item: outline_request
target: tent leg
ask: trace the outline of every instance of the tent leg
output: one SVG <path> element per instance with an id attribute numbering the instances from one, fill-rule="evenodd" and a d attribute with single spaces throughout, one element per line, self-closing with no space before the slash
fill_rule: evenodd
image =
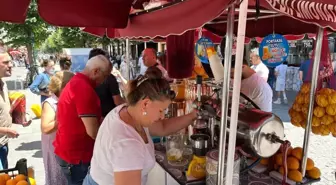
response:
<path id="1" fill-rule="evenodd" d="M 130 60 L 129 56 L 130 58 L 129 43 L 129 39 L 126 39 L 126 49 L 125 47 L 126 51 L 125 55 L 127 66 L 127 80 L 131 80 L 130 79 L 131 74 L 130 76 L 131 69 L 130 71 Z"/>
<path id="2" fill-rule="evenodd" d="M 311 131 L 313 114 L 313 110 L 314 106 L 316 89 L 318 81 L 318 76 L 320 63 L 322 46 L 324 28 L 319 27 L 316 41 L 316 44 L 314 56 L 314 60 L 312 72 L 312 77 L 310 91 L 310 101 L 308 113 L 307 122 L 304 135 L 303 148 L 303 152 L 301 168 L 301 172 L 304 178 L 305 175 L 307 162 L 310 135 Z"/>
<path id="3" fill-rule="evenodd" d="M 225 167 L 225 160 L 226 138 L 226 131 L 228 119 L 228 109 L 229 97 L 230 73 L 232 56 L 233 34 L 235 6 L 235 4 L 233 4 L 229 6 L 228 11 L 227 23 L 226 40 L 225 47 L 224 70 L 224 74 L 222 92 L 222 104 L 221 111 L 222 109 L 221 118 L 222 116 L 221 123 L 220 131 L 219 154 L 219 158 L 217 178 L 217 184 L 219 185 L 223 185 L 224 181 Z M 200 29 L 200 33 L 202 32 Z"/>
<path id="4" fill-rule="evenodd" d="M 235 160 L 235 150 L 238 119 L 238 113 L 240 104 L 239 99 L 240 101 L 240 92 L 242 72 L 242 66 L 244 55 L 246 25 L 248 5 L 248 0 L 242 0 L 239 9 L 239 14 L 237 34 L 237 45 L 235 63 L 233 87 L 232 100 L 231 110 L 230 123 L 230 129 L 229 140 L 227 162 L 226 169 L 225 184 L 227 185 L 232 184 L 234 164 Z"/>

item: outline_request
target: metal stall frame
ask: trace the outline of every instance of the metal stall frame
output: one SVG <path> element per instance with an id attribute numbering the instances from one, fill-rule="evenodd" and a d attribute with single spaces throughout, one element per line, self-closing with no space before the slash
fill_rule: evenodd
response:
<path id="1" fill-rule="evenodd" d="M 318 80 L 318 76 L 320 63 L 322 46 L 323 37 L 324 29 L 320 27 L 319 26 L 318 30 L 316 43 L 312 73 L 312 77 L 310 89 L 310 95 L 309 100 L 310 100 L 309 104 L 309 108 L 307 118 L 307 122 L 304 135 L 303 146 L 302 162 L 301 167 L 301 172 L 303 177 L 305 176 L 306 170 L 307 160 L 308 156 L 309 144 L 310 137 L 312 125 L 313 112 L 314 108 L 315 96 Z"/>

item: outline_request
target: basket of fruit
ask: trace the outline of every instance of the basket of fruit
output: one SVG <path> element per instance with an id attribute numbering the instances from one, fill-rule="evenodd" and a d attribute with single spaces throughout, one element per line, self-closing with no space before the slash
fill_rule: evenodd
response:
<path id="1" fill-rule="evenodd" d="M 32 169 L 28 169 L 27 166 L 27 160 L 25 159 L 22 159 L 18 160 L 15 167 L 13 168 L 8 169 L 4 170 L 0 170 L 0 185 L 36 185 L 36 183 L 34 179 L 33 178 L 33 174 Z"/>
<path id="2" fill-rule="evenodd" d="M 317 135 L 327 136 L 331 134 L 336 138 L 336 90 L 328 88 L 323 88 L 316 92 L 314 106 L 312 124 L 312 132 Z M 310 83 L 304 83 L 301 88 L 299 93 L 296 98 L 292 106 L 289 110 L 289 115 L 291 119 L 291 123 L 295 126 L 305 128 L 306 126 L 306 121 L 308 113 L 309 105 Z"/>

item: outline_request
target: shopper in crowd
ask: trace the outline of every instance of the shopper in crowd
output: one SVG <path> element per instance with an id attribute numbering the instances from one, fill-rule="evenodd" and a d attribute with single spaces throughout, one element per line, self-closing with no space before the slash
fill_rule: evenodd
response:
<path id="1" fill-rule="evenodd" d="M 95 144 L 93 157 L 91 161 L 91 167 L 89 173 L 84 181 L 83 185 L 135 185 L 146 184 L 148 174 L 155 165 L 154 145 L 150 136 L 167 136 L 189 126 L 196 118 L 197 114 L 195 110 L 189 114 L 179 117 L 164 120 L 165 111 L 175 96 L 175 92 L 171 90 L 168 82 L 162 76 L 156 76 L 147 72 L 146 75 L 137 77 L 135 80 L 129 82 L 129 92 L 127 96 L 127 104 L 120 105 L 111 111 L 104 120 L 99 130 Z"/>
<path id="2" fill-rule="evenodd" d="M 273 103 L 277 104 L 281 104 L 281 93 L 283 96 L 283 100 L 286 105 L 288 102 L 285 89 L 286 87 L 286 77 L 288 65 L 287 67 L 287 61 L 283 62 L 285 63 L 279 65 L 275 68 L 276 84 L 275 91 L 276 89 L 277 95 L 277 100 Z"/>
<path id="3" fill-rule="evenodd" d="M 45 185 L 63 185 L 67 184 L 66 178 L 56 160 L 54 152 L 54 148 L 52 144 L 55 138 L 57 127 L 56 114 L 58 99 L 62 91 L 65 86 L 74 75 L 74 74 L 68 71 L 57 72 L 53 77 L 52 75 L 49 86 L 49 89 L 52 95 L 45 100 L 42 105 L 41 127 L 42 135 L 41 141 L 42 147 L 43 160 L 45 171 Z"/>
<path id="4" fill-rule="evenodd" d="M 301 63 L 301 65 L 299 69 L 299 77 L 301 81 L 301 82 L 310 81 L 311 81 L 311 77 L 308 77 L 308 73 L 310 66 L 312 60 L 313 60 L 312 56 L 313 58 L 313 51 L 314 50 L 310 51 L 308 57 L 309 55 L 309 59 Z"/>
<path id="5" fill-rule="evenodd" d="M 143 60 L 144 64 L 146 67 L 150 67 L 154 66 L 160 69 L 162 73 L 164 78 L 169 81 L 171 81 L 171 80 L 168 75 L 168 73 L 164 67 L 161 64 L 159 60 L 157 60 L 156 50 L 152 48 L 147 48 L 142 52 L 144 52 L 143 56 Z"/>
<path id="6" fill-rule="evenodd" d="M 141 55 L 139 59 L 140 73 L 140 75 L 144 75 L 147 69 L 147 65 L 146 67 L 143 60 L 144 50 L 143 52 L 142 50 Z"/>
<path id="7" fill-rule="evenodd" d="M 9 54 L 7 53 L 5 48 L 0 49 L 0 96 L 1 94 L 0 101 L 0 109 L 1 107 L 0 116 L 0 158 L 3 169 L 8 169 L 8 146 L 9 138 L 15 138 L 19 136 L 19 134 L 12 127 L 12 118 L 10 114 L 10 109 L 11 107 L 6 83 L 3 80 L 4 77 L 10 77 L 12 73 L 12 67 L 11 58 Z"/>
<path id="8" fill-rule="evenodd" d="M 109 74 L 109 75 L 105 81 L 95 89 L 96 92 L 100 100 L 102 112 L 102 116 L 105 117 L 112 109 L 121 104 L 125 102 L 124 101 L 121 97 L 120 95 L 120 91 L 118 83 L 115 77 L 111 74 Z M 98 55 L 102 55 L 107 57 L 108 58 L 107 52 L 101 49 L 97 48 L 90 50 L 89 57 L 89 59 Z M 113 70 L 112 69 L 112 65 L 110 65 L 110 67 L 109 71 Z"/>
<path id="9" fill-rule="evenodd" d="M 41 66 L 44 68 L 44 72 L 43 72 L 36 76 L 36 77 L 33 82 L 29 87 L 30 89 L 34 94 L 41 95 L 41 103 L 45 101 L 51 94 L 48 89 L 49 81 L 50 83 L 50 78 L 55 72 L 55 65 L 54 61 L 46 59 L 42 62 Z"/>
<path id="10" fill-rule="evenodd" d="M 254 102 L 261 110 L 268 112 L 272 112 L 272 102 L 273 92 L 271 88 L 264 78 L 263 78 L 259 75 L 252 69 L 248 66 L 248 64 L 246 60 L 244 60 L 243 63 L 242 71 L 241 92 Z M 232 60 L 231 67 L 231 78 L 233 78 L 234 74 L 235 60 Z"/>
<path id="11" fill-rule="evenodd" d="M 59 63 L 61 71 L 70 71 L 71 65 L 72 65 L 71 58 L 67 56 L 63 56 L 65 57 L 61 57 L 59 61 Z"/>
<path id="12" fill-rule="evenodd" d="M 67 179 L 69 185 L 81 185 L 88 171 L 93 151 L 93 148 L 98 129 L 102 120 L 101 113 L 100 101 L 95 91 L 95 88 L 102 83 L 110 74 L 111 64 L 106 56 L 98 55 L 89 59 L 83 71 L 76 74 L 68 83 L 63 90 L 58 101 L 56 117 L 58 122 L 55 140 L 53 143 L 55 148 L 56 159 Z"/>
<path id="13" fill-rule="evenodd" d="M 267 82 L 268 81 L 269 71 L 269 70 L 266 65 L 262 62 L 260 57 L 259 54 L 258 48 L 255 48 L 251 50 L 250 55 L 250 60 L 252 64 L 251 68 L 261 77 Z"/>

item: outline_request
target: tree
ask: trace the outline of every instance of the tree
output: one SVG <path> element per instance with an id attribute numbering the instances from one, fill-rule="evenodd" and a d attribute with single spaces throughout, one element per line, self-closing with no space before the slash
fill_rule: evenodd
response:
<path id="1" fill-rule="evenodd" d="M 39 48 L 46 39 L 50 33 L 49 25 L 43 21 L 38 14 L 37 5 L 36 0 L 33 0 L 30 4 L 27 14 L 27 17 L 24 24 L 15 24 L 3 22 L 0 23 L 0 27 L 2 28 L 1 32 L 2 32 L 4 38 L 8 39 L 7 45 L 11 45 L 14 47 L 22 46 L 26 46 L 28 54 L 28 58 L 31 63 L 34 63 L 33 52 L 33 47 Z"/>
<path id="2" fill-rule="evenodd" d="M 47 53 L 57 53 L 61 52 L 63 48 L 88 48 L 92 47 L 93 48 L 98 47 L 101 45 L 103 49 L 108 50 L 108 45 L 112 43 L 110 39 L 105 36 L 100 38 L 89 34 L 80 30 L 81 29 L 77 28 L 59 27 L 61 28 L 56 28 L 56 29 L 45 41 L 42 46 L 42 50 Z"/>

